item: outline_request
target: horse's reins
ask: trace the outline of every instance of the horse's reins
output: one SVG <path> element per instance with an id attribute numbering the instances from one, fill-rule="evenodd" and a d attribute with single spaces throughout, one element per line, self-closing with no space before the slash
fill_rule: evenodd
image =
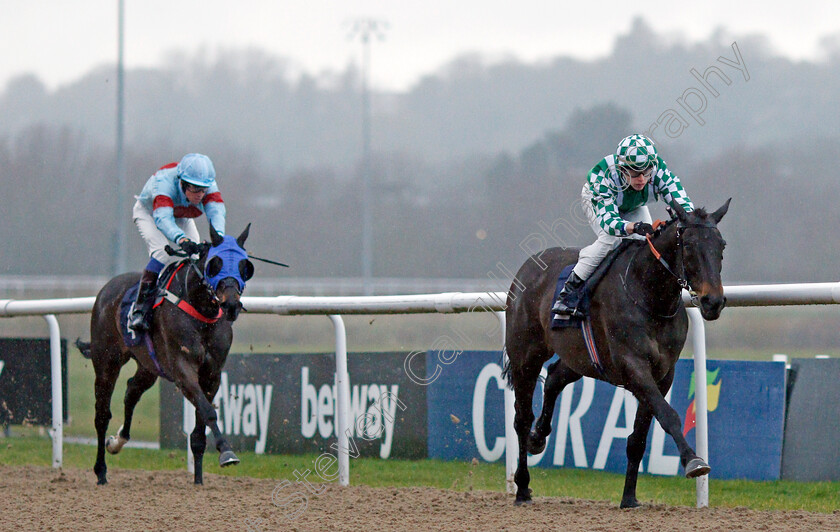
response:
<path id="1" fill-rule="evenodd" d="M 677 254 L 679 261 L 681 275 L 676 274 L 671 267 L 654 246 L 650 235 L 645 236 L 649 248 L 654 256 L 666 270 L 669 273 L 676 279 L 679 286 L 688 292 L 693 302 L 696 303 L 697 297 L 696 291 L 692 289 L 689 282 L 686 277 L 685 272 L 683 256 L 683 248 L 682 233 L 687 228 L 715 228 L 714 224 L 684 224 L 678 221 L 677 224 Z M 626 279 L 629 274 L 629 269 L 638 254 L 638 249 L 628 263 L 624 276 L 620 276 L 625 292 L 636 305 L 647 312 L 663 318 L 671 318 L 675 316 L 679 310 L 680 306 L 681 298 L 678 298 L 677 304 L 673 313 L 666 315 L 655 314 L 634 298 L 628 289 L 626 283 Z M 653 225 L 656 228 L 666 224 L 658 219 Z"/>

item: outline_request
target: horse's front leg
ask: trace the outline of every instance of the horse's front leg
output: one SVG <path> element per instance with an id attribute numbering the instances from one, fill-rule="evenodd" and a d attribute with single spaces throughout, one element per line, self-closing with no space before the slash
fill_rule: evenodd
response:
<path id="1" fill-rule="evenodd" d="M 206 423 L 202 417 L 198 408 L 195 409 L 195 425 L 190 437 L 190 446 L 194 460 L 194 483 L 197 485 L 203 485 L 203 457 L 206 447 Z"/>
<path id="2" fill-rule="evenodd" d="M 670 386 L 670 381 L 664 393 L 657 385 L 651 374 L 650 367 L 643 364 L 639 364 L 631 369 L 632 377 L 628 380 L 627 387 L 636 397 L 642 405 L 649 409 L 665 431 L 672 437 L 679 451 L 681 463 L 685 470 L 685 477 L 690 478 L 695 478 L 709 473 L 711 468 L 704 460 L 697 456 L 693 448 L 689 445 L 682 432 L 682 423 L 678 414 L 665 399 L 664 396 Z M 673 367 L 666 380 L 673 380 Z"/>
<path id="3" fill-rule="evenodd" d="M 230 445 L 223 436 L 218 426 L 216 410 L 206 396 L 199 382 L 198 371 L 192 368 L 181 371 L 176 379 L 180 383 L 183 394 L 196 408 L 196 428 L 191 435 L 191 449 L 193 444 L 201 436 L 194 436 L 199 429 L 203 433 L 203 427 L 209 427 L 216 441 L 216 446 L 220 453 L 219 464 L 223 467 L 239 463 L 239 460 L 233 452 Z M 200 470 L 198 464 L 198 457 L 196 457 L 196 473 Z M 196 474 L 196 483 L 200 483 L 201 478 Z M 219 387 L 217 383 L 212 393 Z M 203 424 L 199 425 L 201 419 Z"/>
<path id="4" fill-rule="evenodd" d="M 653 414 L 644 402 L 640 402 L 635 418 L 633 431 L 627 441 L 626 452 L 628 461 L 627 465 L 624 488 L 620 508 L 635 508 L 639 506 L 636 496 L 636 489 L 640 464 L 646 449 L 646 439 L 652 422 Z"/>
<path id="5" fill-rule="evenodd" d="M 210 351 L 209 360 L 204 363 L 199 370 L 199 384 L 206 400 L 209 404 L 215 396 L 220 385 L 221 377 L 221 364 L 218 363 L 219 358 L 212 354 L 216 351 Z M 218 426 L 215 407 L 212 411 L 212 420 L 206 420 L 205 425 L 211 428 L 216 442 L 216 448 L 220 452 L 219 463 L 221 467 L 238 464 L 240 461 L 233 451 L 231 446 L 224 437 Z M 225 357 L 220 358 L 223 361 Z"/>
<path id="6" fill-rule="evenodd" d="M 528 438 L 528 452 L 534 456 L 544 451 L 548 435 L 551 433 L 551 424 L 558 396 L 567 385 L 578 380 L 581 376 L 573 371 L 560 360 L 547 367 L 548 374 L 545 380 L 542 411 L 535 425 Z"/>

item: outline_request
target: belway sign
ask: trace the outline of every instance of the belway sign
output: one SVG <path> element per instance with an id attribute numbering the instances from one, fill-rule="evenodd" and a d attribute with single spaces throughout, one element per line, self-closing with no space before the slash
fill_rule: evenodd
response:
<path id="1" fill-rule="evenodd" d="M 780 478 L 785 402 L 785 363 L 709 360 L 707 375 L 710 463 L 715 477 L 768 480 Z M 490 462 L 501 460 L 505 452 L 503 382 L 501 375 L 501 352 L 464 352 L 428 388 L 428 444 L 430 458 L 455 459 L 477 458 Z M 631 434 L 638 403 L 631 393 L 600 381 L 584 378 L 566 387 L 558 400 L 546 449 L 541 455 L 529 456 L 529 465 L 545 467 L 579 467 L 623 473 L 626 468 L 626 439 Z M 679 475 L 682 471 L 676 446 L 656 421 L 649 435 L 641 470 L 652 474 Z M 683 419 L 683 430 L 690 444 L 694 446 L 694 394 L 692 360 L 680 360 L 677 365 L 674 383 L 667 398 Z M 534 411 L 537 416 L 541 410 L 542 382 L 535 389 Z"/>
<path id="2" fill-rule="evenodd" d="M 334 354 L 299 354 L 293 355 L 265 354 L 243 355 L 229 355 L 215 398 L 219 427 L 236 450 L 252 450 L 257 453 L 322 453 L 337 441 L 335 367 Z M 402 369 L 405 353 L 357 353 L 349 355 L 350 392 L 350 433 L 361 456 L 377 456 L 383 458 L 421 458 L 426 456 L 426 408 L 425 389 L 411 382 Z M 161 382 L 161 447 L 186 447 L 186 434 L 193 430 L 195 420 L 194 409 L 170 382 Z M 208 446 L 214 443 L 208 430 Z"/>

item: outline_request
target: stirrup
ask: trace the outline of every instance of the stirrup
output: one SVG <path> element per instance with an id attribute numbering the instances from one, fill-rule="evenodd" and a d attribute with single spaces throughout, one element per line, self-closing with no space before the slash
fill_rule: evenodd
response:
<path id="1" fill-rule="evenodd" d="M 583 313 L 577 308 L 572 308 L 566 307 L 560 310 L 556 310 L 552 309 L 552 312 L 554 319 L 568 320 L 574 318 L 581 318 L 585 317 Z"/>
<path id="2" fill-rule="evenodd" d="M 552 314 L 562 319 L 566 319 L 572 316 L 577 316 L 581 317 L 582 313 L 577 309 L 577 304 L 573 307 L 570 306 L 560 298 L 558 298 L 551 310 Z"/>
<path id="3" fill-rule="evenodd" d="M 133 316 L 129 319 L 128 328 L 136 332 L 146 332 L 150 329 L 150 325 L 149 321 L 145 313 L 140 316 Z"/>
<path id="4" fill-rule="evenodd" d="M 138 308 L 136 302 L 133 311 L 129 314 L 128 321 L 128 329 L 139 333 L 142 332 L 147 332 L 151 327 L 151 305 L 148 301 Z"/>

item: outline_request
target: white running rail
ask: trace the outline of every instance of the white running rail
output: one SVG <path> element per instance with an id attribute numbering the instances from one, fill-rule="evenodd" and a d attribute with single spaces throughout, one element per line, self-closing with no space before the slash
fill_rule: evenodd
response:
<path id="1" fill-rule="evenodd" d="M 273 297 L 243 297 L 242 301 L 251 313 L 287 315 L 327 315 L 334 325 L 336 341 L 336 381 L 338 385 L 339 449 L 348 449 L 348 444 L 345 427 L 349 427 L 349 382 L 347 372 L 346 333 L 341 315 L 486 312 L 493 312 L 501 322 L 502 336 L 505 329 L 505 292 L 451 292 L 440 294 L 344 297 L 277 296 Z M 52 371 L 53 419 L 51 434 L 53 441 L 53 467 L 62 467 L 62 415 L 60 348 L 60 333 L 55 314 L 91 312 L 95 297 L 76 298 L 33 300 L 0 300 L 0 317 L 42 315 L 49 325 Z M 728 286 L 724 288 L 728 306 L 766 306 L 840 304 L 840 283 L 792 284 Z M 698 309 L 688 308 L 691 339 L 694 353 L 695 379 L 702 379 L 695 383 L 697 406 L 697 454 L 709 462 L 705 375 L 706 367 L 705 336 L 702 318 Z M 517 460 L 518 448 L 513 427 L 513 392 L 507 387 L 505 393 L 506 440 L 506 486 L 509 491 L 515 489 L 513 478 Z M 697 507 L 708 507 L 708 475 L 697 478 Z M 339 461 L 339 484 L 349 485 L 349 457 L 340 452 Z M 690 298 L 684 292 L 684 301 L 690 305 Z"/>

